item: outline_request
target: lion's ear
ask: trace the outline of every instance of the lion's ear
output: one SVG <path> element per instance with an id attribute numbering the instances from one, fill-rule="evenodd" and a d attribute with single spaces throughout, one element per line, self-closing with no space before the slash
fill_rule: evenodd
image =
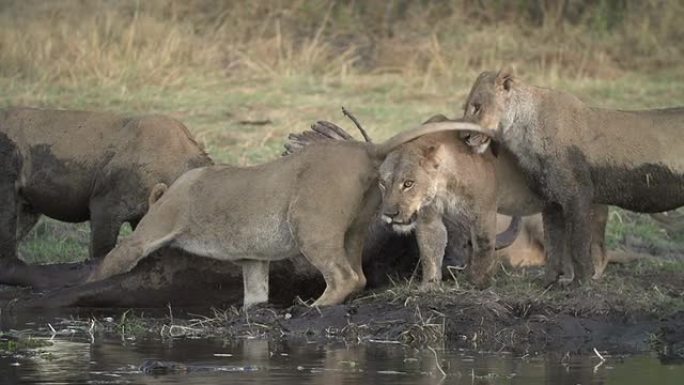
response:
<path id="1" fill-rule="evenodd" d="M 474 153 L 479 154 L 485 153 L 487 149 L 491 146 L 493 141 L 491 137 L 483 134 L 473 133 L 469 133 L 462 136 L 464 143 L 470 147 Z"/>
<path id="2" fill-rule="evenodd" d="M 507 91 L 511 91 L 510 90 L 514 84 L 515 80 L 514 72 L 511 67 L 506 66 L 501 69 L 497 74 L 496 80 L 496 84 L 497 88 Z"/>
<path id="3" fill-rule="evenodd" d="M 431 167 L 435 169 L 439 168 L 440 164 L 440 159 L 439 154 L 442 147 L 441 143 L 437 144 L 433 144 L 423 149 L 423 157 L 421 160 L 421 165 L 425 167 Z"/>

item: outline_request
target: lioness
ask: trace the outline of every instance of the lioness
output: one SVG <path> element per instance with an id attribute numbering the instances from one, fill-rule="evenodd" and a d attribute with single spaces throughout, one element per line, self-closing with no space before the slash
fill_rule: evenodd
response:
<path id="1" fill-rule="evenodd" d="M 537 215 L 523 217 L 519 235 L 515 241 L 508 247 L 497 251 L 497 256 L 499 260 L 507 263 L 513 267 L 541 266 L 545 265 L 547 258 L 545 250 L 542 216 L 538 213 Z M 612 250 L 608 251 L 598 251 L 606 254 L 606 263 L 623 263 L 649 257 L 648 255 L 629 251 Z M 507 227 L 511 219 L 510 217 L 499 214 L 497 217 L 497 228 L 501 231 Z M 604 229 L 599 226 L 592 227 L 592 237 L 599 239 L 604 237 Z M 591 247 L 598 247 L 597 243 L 593 242 Z M 595 264 L 595 269 L 602 268 Z M 453 261 L 453 263 L 458 265 L 459 261 Z M 602 223 L 595 219 L 594 223 Z M 598 252 L 592 249 L 592 253 Z"/>
<path id="2" fill-rule="evenodd" d="M 472 246 L 469 273 L 472 282 L 479 287 L 488 286 L 490 273 L 495 262 L 494 253 L 494 236 L 496 232 L 496 182 L 493 155 L 489 153 L 474 156 L 469 147 L 453 133 L 446 132 L 424 136 L 406 144 L 389 154 L 381 167 L 379 184 L 382 192 L 381 218 L 397 232 L 408 233 L 414 230 L 420 250 L 422 267 L 422 287 L 432 287 L 441 281 L 441 266 L 447 241 L 446 219 L 462 217 L 471 223 L 469 238 Z"/>
<path id="3" fill-rule="evenodd" d="M 17 244 L 31 229 L 42 214 L 68 223 L 90 220 L 90 256 L 96 259 L 104 256 L 115 246 L 121 225 L 127 221 L 134 228 L 148 209 L 147 199 L 153 186 L 158 183 L 171 184 L 176 178 L 189 169 L 212 164 L 211 159 L 195 141 L 183 124 L 172 118 L 157 115 L 130 117 L 110 113 L 26 108 L 0 108 L 0 134 L 12 143 L 17 152 L 19 168 L 15 172 L 3 171 L 0 175 L 0 200 L 4 203 L 0 213 L 0 246 L 0 283 L 27 285 L 41 288 L 61 285 L 71 274 L 74 266 L 46 266 L 26 265 L 17 258 Z"/>
<path id="4" fill-rule="evenodd" d="M 331 142 L 308 147 L 293 155 L 254 167 L 217 166 L 194 169 L 181 176 L 151 207 L 131 236 L 125 239 L 95 267 L 87 281 L 95 281 L 129 271 L 143 258 L 160 247 L 170 246 L 182 249 L 196 255 L 234 262 L 243 267 L 244 307 L 268 301 L 268 281 L 269 261 L 278 260 L 301 254 L 323 274 L 327 288 L 313 304 L 319 306 L 339 304 L 351 293 L 364 287 L 366 281 L 361 265 L 361 253 L 368 225 L 380 202 L 377 184 L 377 168 L 391 150 L 422 135 L 447 130 L 473 130 L 473 125 L 456 122 L 425 124 L 416 129 L 403 132 L 378 145 L 356 142 Z"/>
<path id="5" fill-rule="evenodd" d="M 4 180 L 0 183 L 16 183 L 16 189 L 3 192 L 2 201 L 17 206 L 16 212 L 3 212 L 1 221 L 9 221 L 5 216 L 16 217 L 19 224 L 16 229 L 8 229 L 0 243 L 10 244 L 26 235 L 42 214 L 66 222 L 91 221 L 90 255 L 95 258 L 104 256 L 114 247 L 121 224 L 128 222 L 134 227 L 147 210 L 147 199 L 153 186 L 158 183 L 170 184 L 185 171 L 212 163 L 209 157 L 198 145 L 182 123 L 165 116 L 128 117 L 109 113 L 25 108 L 0 109 L 0 132 L 14 142 L 18 150 L 22 166 L 14 180 Z M 16 246 L 0 249 L 1 258 L 15 258 Z"/>
<path id="6" fill-rule="evenodd" d="M 544 229 L 549 260 L 546 279 L 548 283 L 554 282 L 571 270 L 580 282 L 592 276 L 594 268 L 590 260 L 591 217 L 586 214 L 593 203 L 615 205 L 632 211 L 649 213 L 670 210 L 684 205 L 684 136 L 684 108 L 636 111 L 613 110 L 590 107 L 575 97 L 565 92 L 527 85 L 507 71 L 482 73 L 474 83 L 466 103 L 464 118 L 496 132 L 496 136 L 514 157 L 534 192 L 539 196 L 543 204 Z"/>

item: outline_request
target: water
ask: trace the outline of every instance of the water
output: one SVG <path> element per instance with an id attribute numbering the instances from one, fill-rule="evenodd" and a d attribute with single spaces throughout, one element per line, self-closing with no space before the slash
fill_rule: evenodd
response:
<path id="1" fill-rule="evenodd" d="M 50 346 L 36 348 L 32 354 L 0 357 L 0 384 L 280 384 L 321 384 L 325 385 L 348 384 L 432 384 L 436 383 L 455 384 L 552 384 L 556 385 L 595 384 L 638 385 L 647 384 L 684 384 L 684 366 L 663 364 L 652 354 L 625 357 L 609 356 L 603 364 L 597 356 L 569 356 L 559 353 L 519 357 L 501 353 L 484 353 L 465 350 L 419 349 L 396 344 L 374 343 L 346 345 L 342 343 L 284 342 L 250 339 L 234 341 L 219 339 L 165 339 L 155 336 L 138 338 L 99 334 L 92 337 L 85 331 L 78 331 L 74 334 L 52 338 Z M 147 359 L 173 361 L 186 365 L 189 369 L 165 374 L 145 374 L 138 368 Z M 435 355 L 446 375 L 443 380 Z"/>
<path id="2" fill-rule="evenodd" d="M 466 351 L 432 351 L 427 349 L 417 350 L 406 346 L 382 344 L 357 345 L 306 343 L 281 343 L 262 340 L 245 340 L 229 343 L 216 339 L 188 339 L 163 341 L 159 339 L 123 340 L 112 338 L 96 339 L 94 343 L 85 338 L 55 338 L 52 346 L 37 349 L 43 353 L 33 356 L 0 358 L 0 380 L 2 384 L 86 384 L 223 384 L 227 383 L 262 384 L 402 384 L 439 383 L 441 376 L 435 360 L 436 352 L 446 374 L 445 383 L 462 384 L 648 384 L 684 384 L 684 366 L 661 364 L 656 357 L 649 355 L 621 358 L 609 357 L 606 363 L 596 366 L 600 361 L 596 356 L 576 357 L 565 357 L 561 354 L 550 354 L 532 357 L 513 357 L 505 354 L 477 353 Z M 148 358 L 176 361 L 189 366 L 188 371 L 156 375 L 142 373 L 138 367 Z"/>

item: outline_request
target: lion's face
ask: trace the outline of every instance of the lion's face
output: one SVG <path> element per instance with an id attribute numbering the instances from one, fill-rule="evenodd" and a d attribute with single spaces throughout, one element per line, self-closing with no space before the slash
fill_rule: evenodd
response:
<path id="1" fill-rule="evenodd" d="M 394 231 L 401 233 L 409 233 L 414 229 L 419 212 L 426 206 L 433 202 L 437 193 L 437 172 L 439 165 L 437 158 L 440 146 L 432 146 L 428 148 L 416 151 L 404 151 L 400 149 L 390 153 L 380 168 L 379 184 L 383 200 L 381 212 L 381 219 L 390 225 Z"/>
<path id="2" fill-rule="evenodd" d="M 508 107 L 513 79 L 511 75 L 504 72 L 482 72 L 474 83 L 464 107 L 464 120 L 470 122 L 477 124 L 484 128 L 495 130 L 501 132 L 505 132 L 510 125 L 508 114 Z"/>

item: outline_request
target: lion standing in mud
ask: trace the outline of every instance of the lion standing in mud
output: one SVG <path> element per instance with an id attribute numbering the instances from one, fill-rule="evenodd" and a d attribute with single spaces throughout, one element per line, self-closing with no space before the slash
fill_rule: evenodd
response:
<path id="1" fill-rule="evenodd" d="M 549 258 L 546 281 L 550 284 L 559 280 L 569 282 L 576 278 L 580 281 L 588 280 L 594 273 L 590 256 L 591 224 L 592 216 L 587 214 L 593 204 L 614 205 L 634 212 L 651 213 L 671 210 L 684 205 L 684 108 L 675 108 L 635 111 L 610 110 L 588 106 L 573 95 L 561 91 L 532 86 L 524 83 L 507 71 L 482 73 L 474 83 L 466 103 L 464 119 L 478 124 L 490 131 L 495 130 L 495 137 L 510 151 L 534 193 L 538 195 L 543 205 L 544 230 Z"/>
<path id="2" fill-rule="evenodd" d="M 395 232 L 404 233 L 415 231 L 420 251 L 423 270 L 422 284 L 425 288 L 440 284 L 441 278 L 441 265 L 448 239 L 446 223 L 449 219 L 467 221 L 470 225 L 470 234 L 466 235 L 472 247 L 469 273 L 474 284 L 479 287 L 486 287 L 495 262 L 494 255 L 496 228 L 496 187 L 495 171 L 492 154 L 473 154 L 467 145 L 449 131 L 425 136 L 406 144 L 389 154 L 381 167 L 379 184 L 383 197 L 381 217 Z"/>
<path id="3" fill-rule="evenodd" d="M 81 222 L 89 220 L 91 228 L 90 255 L 94 258 L 103 257 L 115 246 L 121 225 L 128 221 L 134 229 L 148 208 L 148 198 L 153 187 L 159 183 L 170 184 L 184 172 L 190 169 L 211 164 L 211 160 L 191 136 L 187 128 L 175 119 L 156 115 L 129 117 L 109 113 L 25 108 L 0 108 L 0 133 L 4 147 L 13 146 L 16 158 L 12 163 L 15 167 L 5 169 L 0 175 L 0 199 L 3 203 L 0 221 L 4 225 L 0 237 L 0 245 L 8 245 L 0 249 L 0 279 L 6 283 L 38 283 L 30 271 L 25 278 L 24 266 L 16 259 L 16 244 L 32 229 L 41 214 L 66 222 Z"/>

